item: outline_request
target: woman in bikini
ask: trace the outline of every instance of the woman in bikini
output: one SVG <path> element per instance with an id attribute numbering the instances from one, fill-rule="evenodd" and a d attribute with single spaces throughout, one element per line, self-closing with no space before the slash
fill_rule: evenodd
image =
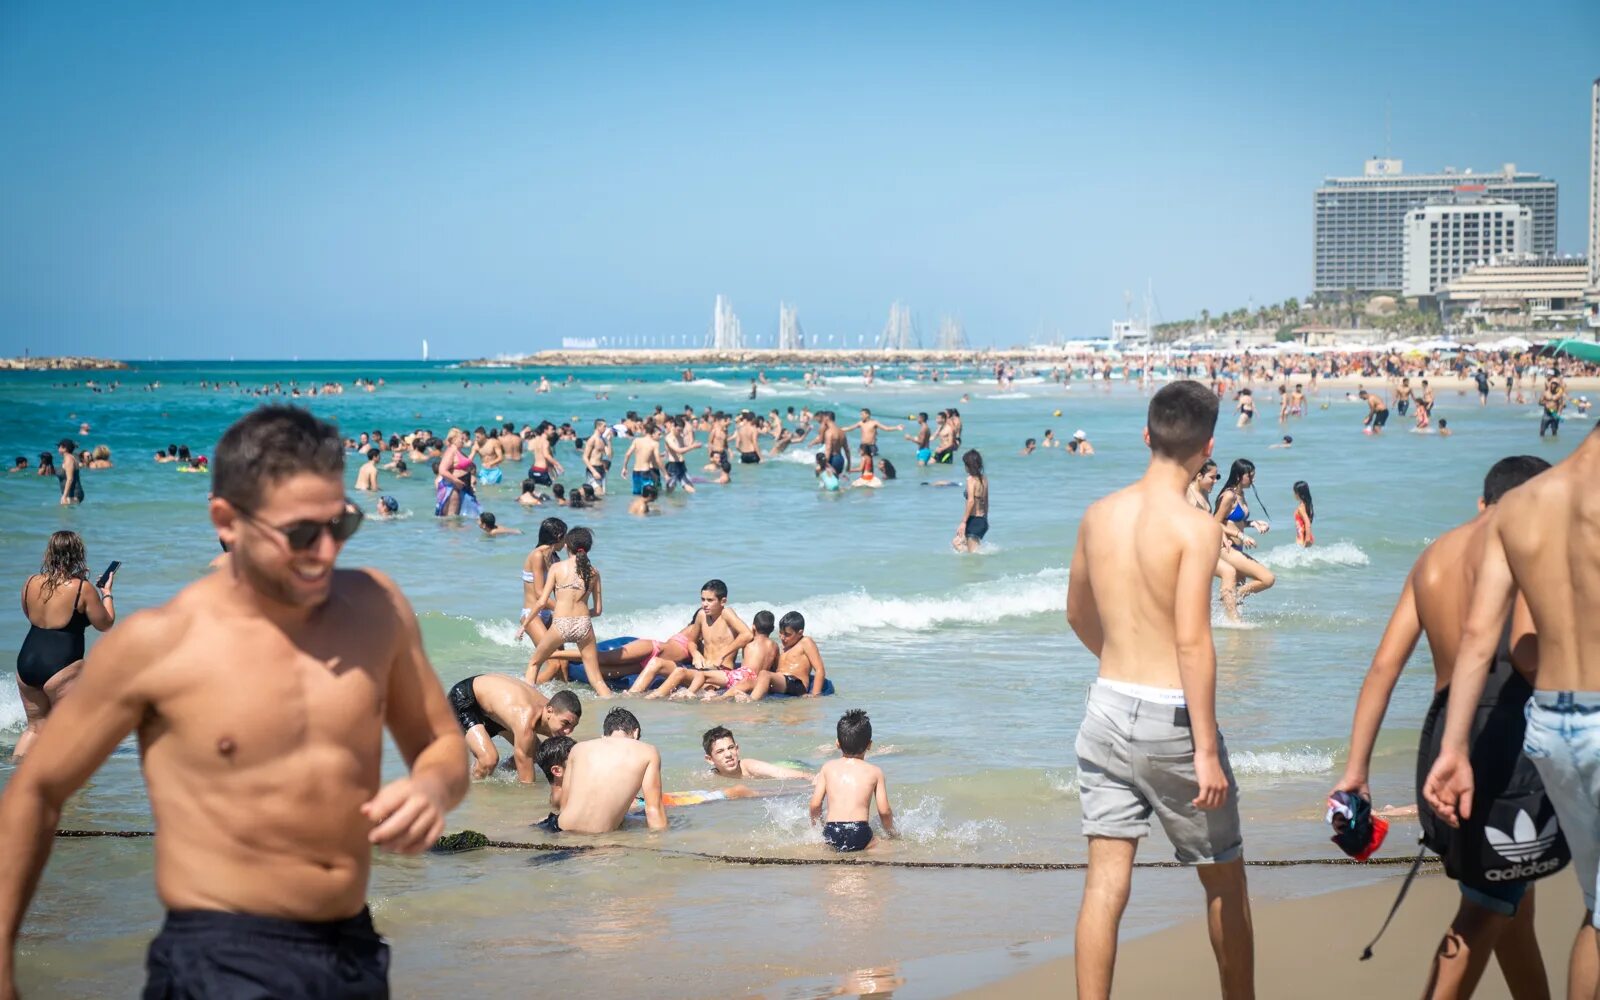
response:
<path id="1" fill-rule="evenodd" d="M 464 431 L 453 427 L 448 431 L 438 469 L 439 478 L 436 490 L 436 516 L 476 516 L 480 512 L 472 486 L 473 461 L 462 449 L 467 439 Z"/>
<path id="2" fill-rule="evenodd" d="M 525 633 L 536 645 L 544 638 L 553 613 L 549 605 L 536 604 L 543 590 L 550 566 L 556 562 L 565 543 L 567 524 L 559 518 L 551 517 L 541 522 L 536 546 L 526 558 L 521 572 L 523 605 L 519 627 L 513 640 L 518 642 Z M 559 672 L 564 673 L 564 663 L 546 667 L 544 673 L 550 675 L 537 678 L 539 683 L 549 680 Z"/>
<path id="3" fill-rule="evenodd" d="M 975 449 L 969 449 L 963 456 L 963 462 L 967 472 L 966 488 L 964 492 L 965 504 L 952 545 L 959 552 L 976 552 L 989 529 L 989 487 L 980 453 Z"/>
<path id="4" fill-rule="evenodd" d="M 1314 518 L 1314 507 L 1311 493 L 1308 484 L 1304 481 L 1298 481 L 1293 484 L 1293 491 L 1299 503 L 1294 515 L 1296 530 L 1296 542 L 1302 547 L 1309 547 L 1314 544 L 1312 525 Z"/>
<path id="5" fill-rule="evenodd" d="M 526 673 L 530 684 L 537 680 L 547 659 L 566 643 L 577 644 L 588 677 L 597 697 L 609 699 L 612 695 L 601 674 L 592 618 L 602 615 L 601 573 L 589 562 L 588 554 L 593 544 L 592 532 L 580 526 L 568 532 L 564 541 L 571 558 L 551 566 L 534 607 L 542 607 L 553 601 L 551 625 L 533 651 Z"/>
<path id="6" fill-rule="evenodd" d="M 1256 542 L 1243 533 L 1247 525 L 1263 534 L 1270 529 L 1270 523 L 1264 520 L 1249 520 L 1249 506 L 1244 499 L 1243 489 L 1254 487 L 1255 465 L 1247 459 L 1238 459 L 1231 466 L 1229 475 L 1218 497 L 1213 515 L 1223 528 L 1225 545 L 1222 556 L 1242 576 L 1250 580 L 1237 589 L 1237 597 L 1242 598 L 1268 589 L 1275 584 L 1275 573 L 1245 553 L 1246 549 L 1255 547 Z"/>

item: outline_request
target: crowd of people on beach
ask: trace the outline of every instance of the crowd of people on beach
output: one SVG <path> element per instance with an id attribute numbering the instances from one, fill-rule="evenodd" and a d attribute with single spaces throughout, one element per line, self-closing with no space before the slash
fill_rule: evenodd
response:
<path id="1" fill-rule="evenodd" d="M 211 474 L 210 525 L 224 551 L 210 573 L 163 604 L 119 622 L 112 593 L 118 563 L 91 584 L 83 538 L 58 530 L 22 594 L 30 629 L 16 666 L 28 722 L 14 755 L 25 759 L 0 798 L 0 823 L 25 862 L 0 869 L 0 926 L 16 934 L 63 803 L 128 732 L 139 733 L 153 813 L 167 849 L 157 853 L 157 880 L 172 915 L 150 949 L 150 979 L 178 991 L 219 971 L 214 947 L 241 948 L 287 996 L 327 984 L 329 962 L 368 986 L 384 978 L 383 947 L 363 906 L 372 846 L 410 855 L 433 847 L 470 781 L 509 767 L 527 785 L 541 772 L 550 788 L 544 829 L 580 835 L 615 831 L 633 814 L 664 830 L 666 807 L 702 794 L 663 791 L 660 755 L 628 708 L 610 709 L 596 738 L 575 741 L 585 683 L 595 696 L 749 701 L 828 695 L 833 684 L 800 610 L 740 617 L 722 580 L 706 580 L 687 624 L 673 635 L 599 640 L 593 624 L 605 606 L 594 530 L 546 516 L 523 566 L 517 636 L 533 643 L 524 674 L 474 673 L 443 689 L 428 661 L 414 613 L 395 583 L 374 570 L 336 571 L 336 556 L 367 515 L 345 490 L 346 454 L 359 455 L 355 493 L 379 495 L 376 517 L 400 513 L 378 479 L 423 464 L 434 474 L 434 515 L 477 522 L 490 535 L 518 534 L 481 509 L 477 491 L 527 464 L 517 502 L 577 509 L 604 502 L 616 447 L 635 513 L 649 513 L 660 494 L 730 481 L 734 470 L 798 447 L 814 447 L 819 488 L 882 488 L 897 472 L 880 451 L 881 434 L 901 431 L 926 469 L 961 462 L 967 478 L 953 546 L 975 551 L 989 530 L 990 482 L 955 407 L 891 427 L 865 408 L 846 426 L 832 410 L 653 412 L 597 421 L 585 436 L 573 424 L 488 422 L 474 428 L 345 437 L 304 409 L 262 405 L 229 427 L 208 458 L 172 444 L 153 460 Z M 1600 600 L 1569 548 L 1587 546 L 1600 435 L 1592 435 L 1557 468 L 1511 458 L 1491 469 L 1479 518 L 1433 543 L 1413 572 L 1360 696 L 1347 774 L 1329 798 L 1337 841 L 1356 857 L 1369 856 L 1383 830 L 1366 785 L 1366 764 L 1394 679 L 1420 632 L 1428 635 L 1440 681 L 1425 740 L 1435 740 L 1423 800 L 1434 849 L 1450 860 L 1512 828 L 1521 852 L 1511 870 L 1458 861 L 1463 902 L 1429 977 L 1466 996 L 1491 954 L 1526 963 L 1532 927 L 1522 905 L 1529 881 L 1563 867 L 1540 861 L 1558 826 L 1592 912 L 1600 836 L 1600 748 L 1585 721 L 1600 688 L 1593 620 L 1572 612 Z M 1155 816 L 1205 887 L 1224 996 L 1251 996 L 1253 957 L 1237 793 L 1214 712 L 1213 579 L 1226 615 L 1276 580 L 1248 551 L 1270 526 L 1249 459 L 1233 460 L 1225 478 L 1210 457 L 1219 409 L 1231 390 L 1241 422 L 1254 419 L 1256 387 L 1236 385 L 1226 366 L 1154 391 L 1145 427 L 1152 462 L 1140 482 L 1091 504 L 1080 522 L 1067 595 L 1067 622 L 1101 665 L 1076 742 L 1079 792 L 1090 860 L 1076 942 L 1080 996 L 1109 996 L 1117 933 L 1138 842 Z M 896 832 L 884 772 L 863 760 L 873 741 L 870 718 L 853 708 L 835 726 L 840 757 L 818 769 L 744 758 L 731 731 L 710 727 L 700 747 L 726 798 L 768 794 L 744 782 L 812 781 L 810 815 L 833 851 L 865 851 Z M 1388 405 L 1432 412 L 1432 390 L 1396 372 L 1389 387 L 1360 390 L 1374 434 Z M 1592 986 L 1600 961 L 1589 924 L 1573 953 L 1573 982 Z M 1527 734 L 1503 720 L 1473 727 L 1481 705 L 1528 704 Z M 1296 543 L 1314 545 L 1311 487 L 1294 483 Z M 1307 388 L 1286 378 L 1277 386 L 1282 422 L 1307 416 Z M 386 726 L 409 771 L 381 788 L 376 776 Z M 62 440 L 63 502 L 82 499 L 78 447 Z M 1528 821 L 1504 819 L 1507 762 L 1530 761 L 1514 788 Z M 231 850 L 244 827 L 269 831 L 277 848 L 268 856 Z M 1541 407 L 1576 408 L 1555 377 L 1542 384 Z M 318 612 L 333 600 L 364 627 L 354 631 Z M 582 486 L 561 488 L 563 442 Z M 228 673 L 213 669 L 218 645 L 233 650 Z M 1094 454 L 1081 431 L 1061 451 Z M 107 632 L 84 660 L 87 629 Z M 702 447 L 707 461 L 696 477 L 688 466 Z"/>

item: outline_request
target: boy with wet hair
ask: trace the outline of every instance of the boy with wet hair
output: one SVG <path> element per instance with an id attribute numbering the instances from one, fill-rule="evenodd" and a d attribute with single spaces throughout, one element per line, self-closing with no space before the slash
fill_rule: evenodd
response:
<path id="1" fill-rule="evenodd" d="M 602 727 L 603 736 L 576 744 L 570 751 L 564 766 L 560 831 L 582 833 L 606 833 L 618 829 L 638 797 L 643 797 L 645 817 L 650 830 L 664 830 L 667 824 L 663 809 L 659 750 L 641 740 L 641 727 L 636 717 L 625 708 L 614 708 L 607 714 Z"/>
<path id="2" fill-rule="evenodd" d="M 537 765 L 544 774 L 550 787 L 548 811 L 547 818 L 534 825 L 551 832 L 560 832 L 559 815 L 562 807 L 565 765 L 575 742 L 571 737 L 562 735 L 548 739 L 540 743 L 535 759 Z"/>
<path id="3" fill-rule="evenodd" d="M 1070 569 L 1066 613 L 1071 629 L 1100 663 L 1076 741 L 1083 831 L 1089 842 L 1088 872 L 1076 931 L 1077 995 L 1087 998 L 1110 997 L 1120 921 L 1128 899 L 1138 841 L 1148 834 L 1152 812 L 1158 815 L 1180 862 L 1195 866 L 1207 896 L 1208 923 L 1225 997 L 1253 995 L 1253 943 L 1235 784 L 1215 714 L 1215 657 L 1211 633 L 1211 579 L 1222 540 L 1220 524 L 1185 500 L 1186 489 L 1211 451 L 1218 412 L 1217 393 L 1186 379 L 1161 388 L 1149 403 L 1144 438 L 1152 455 L 1140 480 L 1090 505 L 1081 521 Z"/>
<path id="4" fill-rule="evenodd" d="M 703 733 L 702 742 L 706 760 L 720 777 L 738 779 L 784 779 L 813 777 L 809 772 L 762 761 L 743 758 L 733 733 L 725 727 L 716 726 Z"/>
<path id="5" fill-rule="evenodd" d="M 781 649 L 775 671 L 766 672 L 758 678 L 751 694 L 751 700 L 758 700 L 774 692 L 796 697 L 816 697 L 821 696 L 827 673 L 820 652 L 815 642 L 803 634 L 806 624 L 803 615 L 796 610 L 785 614 L 778 623 Z"/>
<path id="6" fill-rule="evenodd" d="M 841 853 L 859 852 L 871 848 L 875 843 L 868 810 L 875 805 L 885 837 L 896 837 L 885 777 L 881 769 L 864 761 L 863 757 L 872 744 L 872 729 L 869 717 L 863 710 L 853 709 L 844 713 L 836 726 L 837 744 L 842 756 L 825 764 L 816 776 L 809 810 L 812 826 L 816 825 L 823 814 L 824 802 L 827 807 L 827 820 L 823 826 L 823 839 L 828 846 Z"/>
<path id="7" fill-rule="evenodd" d="M 668 697 L 680 684 L 688 682 L 687 696 L 697 693 L 705 684 L 704 670 L 720 670 L 734 675 L 736 656 L 754 639 L 754 633 L 727 604 L 728 588 L 724 581 L 711 578 L 700 589 L 700 608 L 682 633 L 690 646 L 693 670 L 675 667 L 664 683 L 645 697 L 652 699 Z M 737 677 L 732 683 L 738 683 L 743 677 Z"/>

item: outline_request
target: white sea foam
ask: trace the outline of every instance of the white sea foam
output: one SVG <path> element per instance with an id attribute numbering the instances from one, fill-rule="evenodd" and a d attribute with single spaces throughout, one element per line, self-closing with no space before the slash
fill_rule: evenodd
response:
<path id="1" fill-rule="evenodd" d="M 1306 549 L 1294 544 L 1281 545 L 1260 553 L 1256 558 L 1263 564 L 1276 569 L 1297 569 L 1326 566 L 1351 567 L 1369 565 L 1370 559 L 1366 553 L 1350 542 L 1338 542 L 1328 545 L 1315 545 Z"/>
<path id="2" fill-rule="evenodd" d="M 764 602 L 739 602 L 739 610 L 746 620 L 763 609 L 780 616 L 790 609 L 800 609 L 807 619 L 807 634 L 818 640 L 836 639 L 871 630 L 892 629 L 909 632 L 927 632 L 945 625 L 985 624 L 1011 618 L 1061 612 L 1064 608 L 1067 573 L 1063 568 L 963 587 L 950 593 L 904 597 L 877 597 L 861 590 L 805 598 L 779 606 Z M 670 636 L 687 623 L 691 608 L 681 603 L 605 618 L 608 634 L 654 637 Z M 479 636 L 498 645 L 512 646 L 517 624 L 509 619 L 471 620 Z"/>
<path id="3" fill-rule="evenodd" d="M 1334 757 L 1331 751 L 1319 750 L 1313 747 L 1305 747 L 1297 749 L 1280 751 L 1230 751 L 1230 762 L 1236 774 L 1274 776 L 1324 774 L 1334 769 Z"/>
<path id="4" fill-rule="evenodd" d="M 994 400 L 1005 399 L 1028 399 L 1033 398 L 1032 394 L 1025 392 L 1011 391 L 1013 392 L 1001 392 L 988 394 L 984 394 L 981 398 Z"/>
<path id="5" fill-rule="evenodd" d="M 815 452 L 805 447 L 793 446 L 775 456 L 764 457 L 763 461 L 785 462 L 813 467 L 815 466 Z"/>
<path id="6" fill-rule="evenodd" d="M 951 822 L 943 814 L 943 801 L 937 797 L 923 797 L 910 804 L 898 803 L 895 812 L 896 827 L 902 839 L 921 845 L 968 848 L 990 843 L 1005 836 L 1007 828 L 999 820 L 989 819 Z M 753 830 L 747 846 L 751 851 L 762 851 L 821 843 L 820 830 L 810 824 L 807 800 L 803 796 L 760 799 L 768 820 Z"/>
<path id="7" fill-rule="evenodd" d="M 13 683 L 6 683 L 0 690 L 0 729 L 20 732 L 25 725 L 26 717 L 23 705 Z"/>

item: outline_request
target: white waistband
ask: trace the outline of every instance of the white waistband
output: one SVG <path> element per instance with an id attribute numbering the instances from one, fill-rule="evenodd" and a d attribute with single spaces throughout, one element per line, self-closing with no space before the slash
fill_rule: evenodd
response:
<path id="1" fill-rule="evenodd" d="M 1163 688 L 1103 678 L 1096 678 L 1095 684 L 1120 694 L 1130 697 L 1157 704 L 1181 707 L 1187 705 L 1182 688 Z"/>

